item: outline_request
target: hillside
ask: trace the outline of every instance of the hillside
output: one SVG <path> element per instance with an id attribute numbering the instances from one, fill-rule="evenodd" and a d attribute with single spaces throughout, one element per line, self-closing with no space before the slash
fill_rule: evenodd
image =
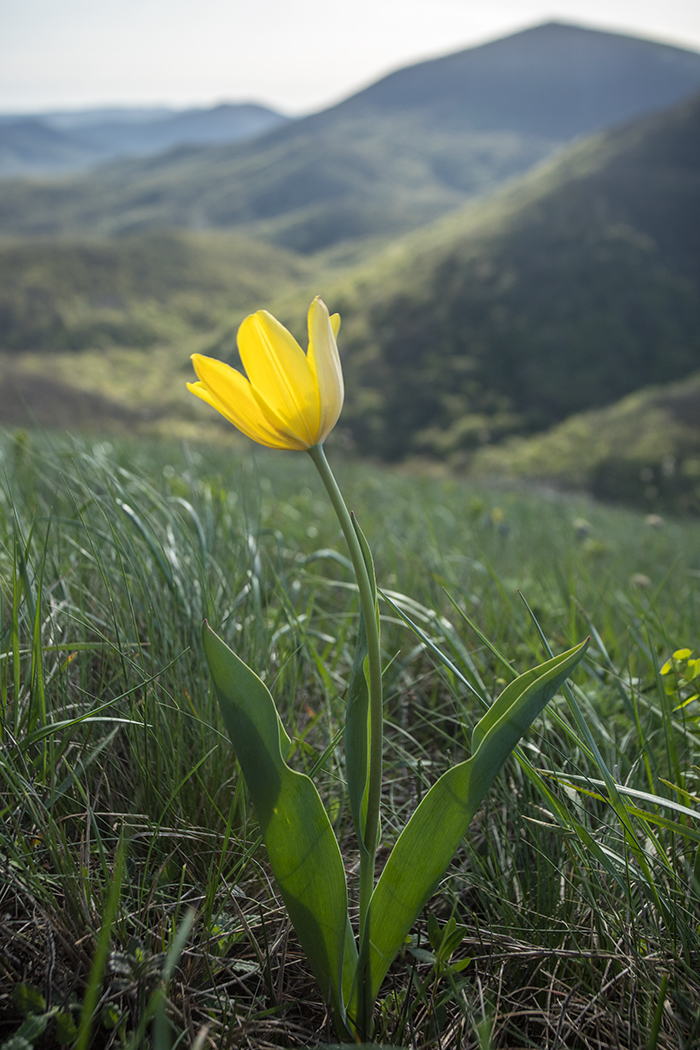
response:
<path id="1" fill-rule="evenodd" d="M 544 482 L 572 489 L 584 489 L 605 501 L 621 501 L 649 509 L 700 512 L 700 373 L 685 381 L 635 392 L 613 405 L 572 416 L 548 432 L 528 438 L 512 438 L 501 445 L 477 450 L 470 462 L 470 476 Z"/>
<path id="2" fill-rule="evenodd" d="M 442 121 L 479 130 L 523 132 L 549 139 L 568 140 L 670 106 L 700 89 L 700 54 L 637 38 L 552 21 L 476 47 L 396 71 L 322 115 L 327 121 L 341 114 L 428 109 Z"/>
<path id="3" fill-rule="evenodd" d="M 414 234 L 339 285 L 329 281 L 325 296 L 347 319 L 342 336 L 349 395 L 344 421 L 358 450 L 396 460 L 417 453 L 461 459 L 475 448 L 511 434 L 541 431 L 574 413 L 615 402 L 635 389 L 684 377 L 700 367 L 700 101 L 698 97 L 673 110 L 579 144 L 566 156 L 489 201 L 457 213 L 431 228 Z"/>
<path id="4" fill-rule="evenodd" d="M 307 253 L 350 238 L 398 234 L 429 222 L 531 167 L 577 136 L 670 104 L 700 88 L 700 55 L 652 42 L 570 26 L 550 24 L 396 72 L 335 107 L 287 125 L 245 144 L 206 148 L 182 148 L 151 159 L 113 164 L 83 177 L 51 182 L 9 181 L 1 186 L 0 231 L 38 235 L 80 230 L 111 234 L 157 226 L 230 227 Z"/>
<path id="5" fill-rule="evenodd" d="M 305 260 L 284 251 L 227 234 L 212 232 L 177 231 L 145 233 L 112 241 L 0 242 L 0 350 L 6 352 L 41 351 L 50 353 L 122 346 L 150 347 L 160 341 L 173 341 L 189 332 L 208 331 L 237 310 L 307 278 L 309 269 Z"/>

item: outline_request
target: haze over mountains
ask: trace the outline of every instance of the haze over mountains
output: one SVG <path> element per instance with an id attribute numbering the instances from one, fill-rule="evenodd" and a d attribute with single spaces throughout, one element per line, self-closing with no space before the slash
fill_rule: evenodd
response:
<path id="1" fill-rule="evenodd" d="M 290 119 L 268 108 L 255 104 L 223 104 L 209 108 L 200 108 L 174 112 L 163 108 L 125 109 L 116 108 L 69 112 L 42 113 L 26 116 L 8 114 L 0 115 L 0 176 L 53 173 L 85 169 L 118 157 L 151 155 L 176 146 L 235 142 L 254 137 L 285 123 Z"/>
<path id="2" fill-rule="evenodd" d="M 329 110 L 288 124 L 245 143 L 180 149 L 148 159 L 116 163 L 78 178 L 46 183 L 7 182 L 1 187 L 0 230 L 36 235 L 78 230 L 112 234 L 160 226 L 233 228 L 307 253 L 352 238 L 398 234 L 432 220 L 521 173 L 578 136 L 663 107 L 700 89 L 700 54 L 623 36 L 552 23 L 479 47 L 400 70 Z"/>

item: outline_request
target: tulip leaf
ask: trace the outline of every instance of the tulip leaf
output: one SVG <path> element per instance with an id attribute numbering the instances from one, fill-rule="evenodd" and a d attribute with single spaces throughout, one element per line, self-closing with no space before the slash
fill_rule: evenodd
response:
<path id="1" fill-rule="evenodd" d="M 204 646 L 222 715 L 252 799 L 276 880 L 289 915 L 322 993 L 329 994 L 337 1029 L 347 1034 L 343 990 L 344 985 L 348 995 L 357 957 L 356 945 L 348 923 L 346 878 L 338 843 L 318 792 L 310 778 L 289 768 L 285 760 L 290 740 L 282 726 L 272 696 L 262 681 L 205 623 L 203 629 Z"/>
<path id="2" fill-rule="evenodd" d="M 426 794 L 400 835 L 381 875 L 370 902 L 369 994 L 372 1002 L 377 997 L 382 980 L 422 908 L 444 874 L 488 789 L 507 758 L 531 723 L 580 661 L 588 645 L 587 640 L 578 646 L 521 675 L 504 690 L 473 730 L 471 759 L 448 770 Z"/>

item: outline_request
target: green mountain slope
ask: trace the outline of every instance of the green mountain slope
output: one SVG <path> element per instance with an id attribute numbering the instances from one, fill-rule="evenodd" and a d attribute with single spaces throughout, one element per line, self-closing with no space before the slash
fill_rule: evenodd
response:
<path id="1" fill-rule="evenodd" d="M 655 510 L 700 511 L 700 374 L 679 383 L 639 391 L 606 408 L 574 415 L 547 433 L 527 438 L 512 438 L 501 446 L 478 450 L 470 463 L 471 475 L 542 481 L 572 488 L 585 488 L 601 499 L 622 501 Z"/>
<path id="2" fill-rule="evenodd" d="M 232 228 L 302 251 L 312 251 L 343 240 L 378 234 L 397 234 L 427 222 L 462 204 L 468 196 L 488 191 L 498 183 L 532 166 L 560 143 L 510 132 L 464 132 L 458 136 L 433 124 L 429 114 L 407 114 L 345 119 L 320 131 L 306 125 L 291 138 L 275 133 L 249 146 L 182 149 L 147 162 L 122 162 L 81 177 L 54 181 L 9 180 L 0 186 L 0 231 L 37 235 L 82 231 L 110 235 L 156 227 Z"/>
<path id="3" fill-rule="evenodd" d="M 400 233 L 424 224 L 527 169 L 576 136 L 669 104 L 700 88 L 700 55 L 659 44 L 575 27 L 552 24 L 537 27 L 492 43 L 401 70 L 331 109 L 293 123 L 246 144 L 205 149 L 182 149 L 151 159 L 111 165 L 85 177 L 50 182 L 8 181 L 0 189 L 0 230 L 43 235 L 71 229 L 111 234 L 157 226 L 233 227 L 307 253 L 349 238 Z"/>
<path id="4" fill-rule="evenodd" d="M 344 419 L 359 450 L 393 458 L 420 453 L 454 456 L 509 434 L 541 430 L 580 410 L 610 404 L 639 387 L 683 377 L 700 367 L 700 97 L 675 109 L 589 141 L 504 194 L 454 215 L 429 230 L 416 233 L 348 281 L 325 292 L 331 304 L 348 318 L 343 340 L 350 397 Z"/>
<path id="5" fill-rule="evenodd" d="M 227 234 L 182 231 L 166 233 L 151 232 L 110 241 L 54 241 L 0 242 L 0 352 L 82 350 L 108 347 L 112 345 L 146 347 L 183 338 L 189 334 L 214 329 L 224 318 L 308 277 L 308 263 L 286 251 Z"/>
<path id="6" fill-rule="evenodd" d="M 168 233 L 149 232 L 111 241 L 58 241 L 0 242 L 0 425 L 79 429 L 108 433 L 127 430 L 198 436 L 208 433 L 215 439 L 225 429 L 200 413 L 184 383 L 193 376 L 189 354 L 208 349 L 219 333 L 235 328 L 243 315 L 311 278 L 310 261 L 279 248 L 245 240 L 237 235 L 215 232 L 176 231 Z"/>

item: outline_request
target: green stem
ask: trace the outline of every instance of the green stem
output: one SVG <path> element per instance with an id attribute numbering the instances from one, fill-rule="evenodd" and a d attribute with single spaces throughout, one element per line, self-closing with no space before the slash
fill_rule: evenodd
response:
<path id="1" fill-rule="evenodd" d="M 374 887 L 374 871 L 379 822 L 382 768 L 383 721 L 382 680 L 379 635 L 375 595 L 355 527 L 321 445 L 315 445 L 308 450 L 326 488 L 347 542 L 357 581 L 366 629 L 369 669 L 370 733 L 368 792 L 368 801 L 364 840 L 360 845 L 360 962 L 362 966 L 363 948 L 367 948 L 369 931 L 365 929 L 370 898 Z M 371 1004 L 363 1003 L 364 1008 L 361 1012 L 363 1023 L 367 1023 Z"/>

